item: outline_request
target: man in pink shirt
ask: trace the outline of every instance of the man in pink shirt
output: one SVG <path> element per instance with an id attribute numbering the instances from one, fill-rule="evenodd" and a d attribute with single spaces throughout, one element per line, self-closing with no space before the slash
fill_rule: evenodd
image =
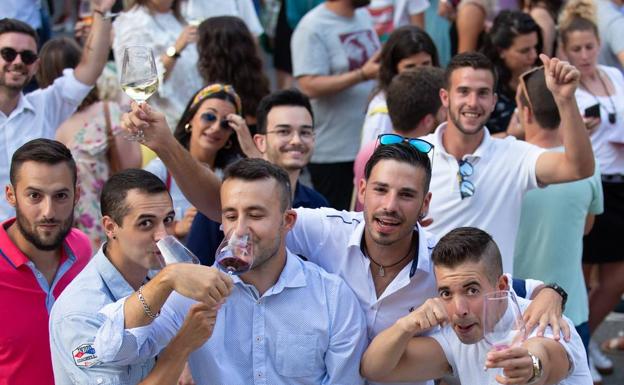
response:
<path id="1" fill-rule="evenodd" d="M 430 67 L 420 67 L 413 70 L 397 75 L 392 81 L 388 89 L 386 97 L 389 115 L 393 126 L 392 134 L 396 134 L 408 138 L 417 138 L 428 134 L 434 130 L 438 124 L 446 119 L 446 109 L 442 107 L 439 91 L 443 86 L 444 80 L 444 72 L 440 68 Z M 364 177 L 364 169 L 367 162 L 376 148 L 377 140 L 363 146 L 357 155 L 354 165 L 354 186 L 358 186 L 360 182 Z M 355 211 L 362 211 L 362 202 L 356 200 Z"/>
<path id="2" fill-rule="evenodd" d="M 54 385 L 49 346 L 48 320 L 49 312 L 56 299 L 68 284 L 84 267 L 92 254 L 89 240 L 84 233 L 72 228 L 74 206 L 80 195 L 76 188 L 76 166 L 69 149 L 59 142 L 46 139 L 35 139 L 23 145 L 13 154 L 10 169 L 10 184 L 5 188 L 6 200 L 16 209 L 16 217 L 4 221 L 0 227 L 0 302 L 2 309 L 0 316 L 0 385 Z"/>

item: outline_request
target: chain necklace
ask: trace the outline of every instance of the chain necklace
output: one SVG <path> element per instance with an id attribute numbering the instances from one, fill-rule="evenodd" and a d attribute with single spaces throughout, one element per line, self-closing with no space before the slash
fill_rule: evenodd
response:
<path id="1" fill-rule="evenodd" d="M 377 262 L 370 256 L 366 247 L 365 243 L 362 244 L 364 250 L 364 254 L 374 265 L 379 266 L 377 273 L 377 277 L 385 277 L 385 269 L 390 268 L 396 266 L 402 262 L 409 257 L 413 250 L 414 246 L 414 242 L 413 237 L 409 249 L 405 256 L 398 261 L 394 263 L 385 266 Z"/>
<path id="2" fill-rule="evenodd" d="M 615 118 L 617 117 L 616 113 L 617 111 L 608 89 L 600 73 L 600 69 L 597 69 L 597 74 L 601 84 L 608 98 L 612 108 L 614 112 L 609 112 L 607 109 L 608 115 L 608 120 L 610 124 L 615 124 L 617 119 Z M 602 106 L 597 96 L 593 93 L 590 90 L 583 82 L 584 81 L 580 80 L 581 85 L 588 93 L 594 97 L 598 104 Z"/>

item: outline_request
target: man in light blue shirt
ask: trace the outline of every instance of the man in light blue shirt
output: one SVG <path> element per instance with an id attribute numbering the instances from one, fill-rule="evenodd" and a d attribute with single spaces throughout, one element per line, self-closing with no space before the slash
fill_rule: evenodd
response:
<path id="1" fill-rule="evenodd" d="M 199 384 L 363 384 L 359 369 L 360 358 L 367 343 L 364 315 L 352 291 L 340 278 L 311 263 L 304 261 L 285 248 L 285 237 L 296 221 L 296 212 L 291 209 L 291 191 L 288 175 L 280 168 L 260 159 L 244 159 L 226 169 L 221 192 L 222 220 L 225 236 L 250 234 L 253 240 L 254 258 L 251 270 L 233 279 L 235 288 L 218 313 L 212 337 L 188 358 L 194 381 Z M 162 349 L 180 326 L 188 309 L 194 301 L 176 294 L 172 295 L 162 308 L 154 306 L 163 295 L 151 282 L 145 285 L 143 293 L 153 312 L 161 310 L 161 315 L 146 327 L 136 328 L 152 321 L 137 302 L 120 301 L 103 309 L 100 314 L 107 318 L 96 339 L 107 342 L 100 355 L 101 360 L 119 365 L 131 364 L 154 356 Z"/>
<path id="2" fill-rule="evenodd" d="M 95 335 L 104 320 L 97 312 L 104 306 L 131 295 L 137 290 L 140 294 L 149 269 L 160 268 L 160 254 L 155 243 L 172 230 L 174 216 L 171 198 L 164 183 L 154 175 L 144 170 L 129 169 L 112 176 L 104 186 L 101 199 L 102 221 L 108 240 L 89 263 L 63 292 L 53 306 L 50 318 L 50 342 L 55 385 L 77 384 L 82 385 L 98 384 L 133 385 L 145 380 L 140 384 L 176 384 L 190 353 L 206 341 L 212 331 L 216 315 L 216 303 L 229 293 L 230 278 L 213 268 L 186 264 L 175 264 L 166 267 L 150 281 L 162 287 L 163 292 L 168 294 L 173 290 L 193 296 L 188 287 L 197 292 L 201 292 L 201 285 L 197 284 L 199 278 L 207 288 L 222 287 L 212 303 L 206 299 L 202 304 L 195 305 L 181 317 L 184 325 L 159 357 L 156 366 L 152 356 L 128 365 L 105 365 L 100 358 L 101 347 L 94 343 Z M 145 311 L 154 318 L 158 313 L 149 311 L 153 302 L 148 302 L 140 295 L 132 299 L 143 304 Z M 107 347 L 113 341 L 102 341 Z"/>

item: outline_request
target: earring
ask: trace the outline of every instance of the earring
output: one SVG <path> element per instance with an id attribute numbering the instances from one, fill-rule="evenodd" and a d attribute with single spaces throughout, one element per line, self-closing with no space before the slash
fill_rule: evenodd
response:
<path id="1" fill-rule="evenodd" d="M 422 213 L 420 215 L 419 213 L 418 220 L 421 220 L 425 218 L 426 216 L 426 214 Z"/>
<path id="2" fill-rule="evenodd" d="M 224 146 L 223 149 L 231 149 L 233 145 L 232 142 L 231 138 Z"/>
<path id="3" fill-rule="evenodd" d="M 190 133 L 192 131 L 192 127 L 190 123 L 186 123 L 188 124 L 185 124 L 184 128 L 187 133 Z"/>

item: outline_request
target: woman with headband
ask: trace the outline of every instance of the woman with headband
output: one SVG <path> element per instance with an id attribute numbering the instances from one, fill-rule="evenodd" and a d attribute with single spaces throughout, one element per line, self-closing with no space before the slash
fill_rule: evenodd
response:
<path id="1" fill-rule="evenodd" d="M 191 154 L 196 159 L 212 169 L 219 175 L 221 170 L 230 163 L 246 155 L 258 155 L 247 126 L 241 115 L 242 108 L 240 98 L 231 86 L 217 83 L 206 86 L 195 94 L 188 103 L 174 131 L 174 136 Z M 176 216 L 174 232 L 178 238 L 184 238 L 188 232 L 196 212 L 184 196 L 162 161 L 156 157 L 145 168 L 164 181 L 172 197 Z"/>

